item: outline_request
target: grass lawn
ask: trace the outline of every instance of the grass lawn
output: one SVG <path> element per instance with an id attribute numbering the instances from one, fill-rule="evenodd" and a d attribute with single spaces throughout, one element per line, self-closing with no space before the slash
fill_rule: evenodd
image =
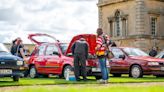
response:
<path id="1" fill-rule="evenodd" d="M 93 77 L 89 77 L 89 81 L 85 82 L 84 81 L 76 82 L 68 81 L 54 77 L 48 78 L 38 78 L 34 79 L 26 78 L 21 78 L 19 82 L 13 82 L 11 78 L 0 78 L 0 92 L 121 92 L 119 91 L 124 92 L 164 92 L 164 78 L 158 78 L 151 76 L 146 76 L 143 78 L 134 79 L 136 78 L 130 78 L 126 76 L 122 76 L 124 77 L 110 77 L 109 82 L 109 84 L 98 84 L 94 78 Z"/>
<path id="2" fill-rule="evenodd" d="M 91 77 L 89 77 L 89 81 L 86 82 L 82 81 L 78 82 L 74 81 L 67 81 L 64 79 L 60 79 L 56 77 L 53 77 L 49 78 L 37 78 L 33 79 L 29 78 L 21 78 L 19 82 L 13 82 L 11 78 L 0 78 L 0 87 L 9 86 L 22 86 L 37 85 L 54 85 L 69 84 L 97 84 L 97 80 L 96 82 L 95 78 Z M 145 76 L 144 78 L 140 78 L 134 79 L 136 78 L 130 78 L 126 76 L 122 76 L 124 77 L 110 77 L 109 82 L 112 83 L 136 83 L 151 82 L 164 82 L 164 78 L 157 78 L 153 76 Z"/>

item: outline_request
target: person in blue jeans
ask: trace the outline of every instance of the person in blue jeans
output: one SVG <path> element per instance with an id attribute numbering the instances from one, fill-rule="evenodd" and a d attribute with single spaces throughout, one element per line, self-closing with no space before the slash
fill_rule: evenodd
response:
<path id="1" fill-rule="evenodd" d="M 102 75 L 102 79 L 104 82 L 108 82 L 109 77 L 109 73 L 108 69 L 106 65 L 106 58 L 99 58 L 100 70 L 101 68 Z"/>
<path id="2" fill-rule="evenodd" d="M 102 83 L 108 83 L 109 73 L 108 69 L 106 65 L 107 55 L 106 54 L 108 46 L 107 45 L 107 38 L 106 40 L 104 34 L 103 36 L 103 31 L 100 27 L 99 29 L 98 27 L 97 32 L 96 47 L 96 54 L 99 61 L 100 69 L 101 67 L 102 79 L 99 81 Z"/>

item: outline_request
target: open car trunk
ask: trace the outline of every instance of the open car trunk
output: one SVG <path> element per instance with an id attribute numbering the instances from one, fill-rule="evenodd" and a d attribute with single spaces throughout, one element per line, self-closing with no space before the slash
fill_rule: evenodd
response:
<path id="1" fill-rule="evenodd" d="M 89 47 L 89 54 L 95 55 L 96 39 L 96 35 L 94 34 L 80 34 L 82 35 L 78 35 L 74 37 L 73 38 L 70 43 L 66 52 L 66 54 L 67 56 L 70 52 L 71 54 L 71 48 L 74 43 L 81 38 L 85 38 L 88 43 Z"/>
<path id="2" fill-rule="evenodd" d="M 58 42 L 56 38 L 47 34 L 36 33 L 34 34 L 29 34 L 28 39 L 30 39 L 30 40 L 38 45 L 42 44 L 43 43 L 53 43 Z"/>

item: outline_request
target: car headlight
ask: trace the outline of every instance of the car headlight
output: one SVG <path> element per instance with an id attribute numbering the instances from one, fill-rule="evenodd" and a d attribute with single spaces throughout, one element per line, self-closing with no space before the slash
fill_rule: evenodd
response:
<path id="1" fill-rule="evenodd" d="M 17 61 L 17 65 L 23 65 L 23 61 Z"/>
<path id="2" fill-rule="evenodd" d="M 148 65 L 152 66 L 156 65 L 155 66 L 160 64 L 157 62 L 148 62 Z"/>

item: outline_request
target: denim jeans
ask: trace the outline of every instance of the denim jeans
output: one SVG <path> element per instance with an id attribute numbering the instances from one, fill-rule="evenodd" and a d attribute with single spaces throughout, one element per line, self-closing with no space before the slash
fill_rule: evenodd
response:
<path id="1" fill-rule="evenodd" d="M 107 80 L 109 77 L 109 73 L 108 69 L 106 65 L 106 58 L 99 58 L 99 63 L 102 75 L 102 79 L 105 80 Z"/>

